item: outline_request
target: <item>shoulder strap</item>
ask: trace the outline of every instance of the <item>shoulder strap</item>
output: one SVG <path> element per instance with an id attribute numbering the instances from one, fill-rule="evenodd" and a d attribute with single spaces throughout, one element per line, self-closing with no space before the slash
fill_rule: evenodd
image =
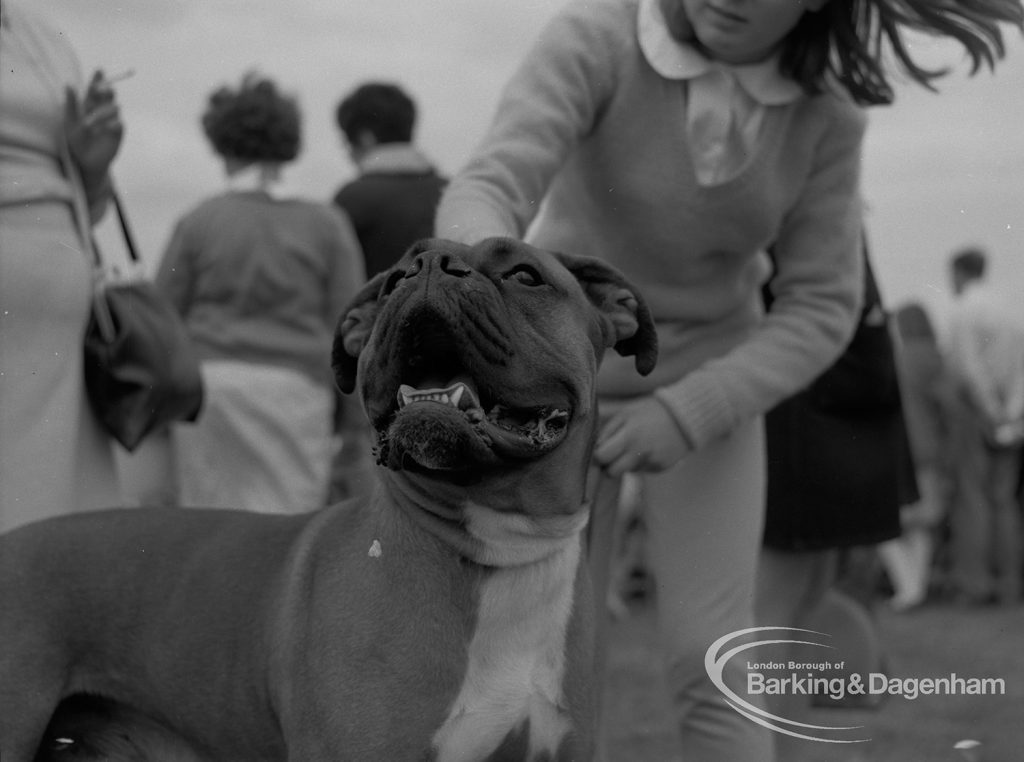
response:
<path id="1" fill-rule="evenodd" d="M 66 174 L 73 187 L 73 212 L 80 239 L 86 252 L 90 255 L 97 267 L 102 267 L 103 261 L 101 252 L 92 234 L 89 211 L 85 198 L 84 188 L 79 172 L 72 159 L 66 141 L 61 140 L 61 159 Z M 110 184 L 110 192 L 130 260 L 137 264 L 140 260 L 135 239 L 123 203 L 112 178 Z"/>
<path id="2" fill-rule="evenodd" d="M 125 242 L 128 254 L 132 262 L 136 263 L 140 260 L 135 241 L 122 200 L 112 180 L 110 182 L 110 191 L 120 226 Z"/>
<path id="3" fill-rule="evenodd" d="M 99 249 L 94 240 L 90 220 L 90 216 L 83 184 L 79 171 L 72 158 L 66 139 L 62 136 L 60 140 L 60 158 L 64 173 L 72 187 L 72 211 L 78 233 L 79 239 L 85 253 L 89 255 L 96 267 L 102 268 L 103 262 Z"/>
<path id="4" fill-rule="evenodd" d="M 93 304 L 92 315 L 99 333 L 103 340 L 109 343 L 116 338 L 116 328 L 109 306 L 104 298 L 102 285 L 104 278 L 102 254 L 94 239 L 83 184 L 77 168 L 72 159 L 66 140 L 61 138 L 61 163 L 72 187 L 72 212 L 83 249 L 90 257 L 94 263 Z"/>

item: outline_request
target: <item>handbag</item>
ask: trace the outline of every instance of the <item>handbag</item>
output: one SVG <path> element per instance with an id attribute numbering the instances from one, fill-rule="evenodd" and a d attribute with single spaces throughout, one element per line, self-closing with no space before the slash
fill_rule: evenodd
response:
<path id="1" fill-rule="evenodd" d="M 111 193 L 133 271 L 129 273 L 104 265 L 100 250 L 90 233 L 84 236 L 95 261 L 95 279 L 92 312 L 84 340 L 84 367 L 87 396 L 103 428 L 131 453 L 146 436 L 176 421 L 195 421 L 203 404 L 203 388 L 198 357 L 182 319 L 170 303 L 149 280 L 139 277 L 140 260 L 121 200 L 116 192 Z"/>
<path id="2" fill-rule="evenodd" d="M 901 395 L 896 363 L 895 349 L 889 317 L 884 307 L 869 255 L 867 242 L 862 245 L 863 277 L 863 302 L 855 331 L 842 353 L 831 366 L 816 377 L 801 393 L 814 408 L 829 416 L 857 418 L 876 415 L 889 415 L 902 409 Z M 762 289 L 763 302 L 770 311 L 773 300 L 769 282 Z M 770 253 L 774 264 L 774 252 L 770 249 Z"/>
<path id="3" fill-rule="evenodd" d="M 865 243 L 863 252 L 864 274 L 863 302 L 860 315 L 852 337 L 842 353 L 832 365 L 815 379 L 807 390 L 815 407 L 830 416 L 859 418 L 874 416 L 887 416 L 902 411 L 902 398 L 896 360 L 896 352 L 889 315 L 885 309 Z"/>

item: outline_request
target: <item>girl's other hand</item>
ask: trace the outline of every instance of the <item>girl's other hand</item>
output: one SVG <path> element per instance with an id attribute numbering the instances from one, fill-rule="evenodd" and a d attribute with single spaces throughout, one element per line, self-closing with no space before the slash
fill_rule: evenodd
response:
<path id="1" fill-rule="evenodd" d="M 678 463 L 692 449 L 668 409 L 654 397 L 645 397 L 622 407 L 610 416 L 600 431 L 594 454 L 595 461 L 610 475 L 616 477 L 632 471 L 661 471 Z"/>

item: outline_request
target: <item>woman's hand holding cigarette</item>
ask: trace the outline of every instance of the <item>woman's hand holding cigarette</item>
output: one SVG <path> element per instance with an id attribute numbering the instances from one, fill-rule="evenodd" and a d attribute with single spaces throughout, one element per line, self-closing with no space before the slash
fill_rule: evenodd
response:
<path id="1" fill-rule="evenodd" d="M 82 174 L 87 194 L 92 198 L 92 190 L 105 184 L 108 171 L 121 146 L 121 141 L 124 136 L 124 126 L 121 121 L 121 112 L 112 84 L 125 76 L 108 79 L 104 78 L 102 72 L 97 70 L 93 75 L 85 92 L 85 98 L 79 103 L 78 93 L 68 87 L 65 103 L 65 117 L 69 149 Z"/>
<path id="2" fill-rule="evenodd" d="M 100 197 L 105 195 L 109 187 L 108 170 L 121 145 L 124 129 L 112 84 L 131 75 L 131 71 L 107 79 L 101 70 L 97 70 L 91 78 L 84 97 L 80 103 L 78 93 L 67 87 L 65 106 L 65 127 L 69 150 L 80 171 L 87 196 L 92 207 Z"/>

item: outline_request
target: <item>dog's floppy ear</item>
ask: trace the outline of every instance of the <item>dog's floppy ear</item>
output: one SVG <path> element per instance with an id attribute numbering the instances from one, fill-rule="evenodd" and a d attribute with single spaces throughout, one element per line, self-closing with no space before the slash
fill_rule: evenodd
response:
<path id="1" fill-rule="evenodd" d="M 333 342 L 331 361 L 336 383 L 339 389 L 346 394 L 351 393 L 355 387 L 359 355 L 368 338 L 379 311 L 379 295 L 392 271 L 386 271 L 376 275 L 359 291 L 339 318 Z"/>
<path id="2" fill-rule="evenodd" d="M 648 375 L 653 369 L 657 359 L 657 334 L 649 309 L 636 288 L 632 286 L 618 270 L 599 259 L 555 253 L 555 258 L 574 275 L 601 317 L 607 345 L 612 347 L 622 356 L 634 356 L 636 369 L 642 375 Z"/>

